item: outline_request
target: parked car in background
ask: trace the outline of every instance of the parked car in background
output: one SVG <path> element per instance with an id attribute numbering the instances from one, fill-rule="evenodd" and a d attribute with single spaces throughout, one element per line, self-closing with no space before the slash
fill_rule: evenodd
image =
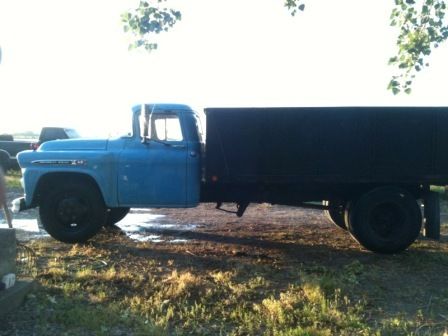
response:
<path id="1" fill-rule="evenodd" d="M 17 163 L 16 156 L 20 151 L 31 149 L 37 149 L 42 143 L 53 140 L 64 139 L 79 138 L 80 136 L 76 130 L 71 128 L 55 127 L 43 127 L 41 131 L 38 139 L 22 140 L 15 140 L 13 135 L 9 134 L 0 134 L 0 166 L 5 171 L 9 169 L 18 169 L 19 167 Z"/>

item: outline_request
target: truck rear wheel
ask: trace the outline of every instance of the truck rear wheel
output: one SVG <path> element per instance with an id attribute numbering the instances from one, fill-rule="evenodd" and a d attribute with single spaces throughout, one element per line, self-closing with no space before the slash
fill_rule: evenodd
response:
<path id="1" fill-rule="evenodd" d="M 393 187 L 382 187 L 373 190 L 360 197 L 358 201 L 352 203 L 348 210 L 348 228 L 351 234 L 359 243 L 370 251 L 387 254 L 396 253 L 404 250 L 412 244 L 418 236 L 422 225 L 422 215 L 418 204 L 414 197 L 406 191 L 402 189 Z"/>
<path id="2" fill-rule="evenodd" d="M 97 233 L 102 227 L 106 220 L 106 208 L 102 196 L 98 190 L 94 185 L 70 182 L 64 185 L 53 187 L 47 194 L 43 196 L 39 206 L 40 218 L 44 228 L 54 239 L 67 243 L 81 243 L 86 241 Z"/>
<path id="3" fill-rule="evenodd" d="M 328 210 L 324 210 L 324 215 L 335 225 L 344 230 L 347 230 L 347 225 L 345 219 L 345 205 L 347 205 L 343 202 L 333 201 L 323 201 L 323 205 L 328 206 L 329 206 Z"/>
<path id="4" fill-rule="evenodd" d="M 130 209 L 129 207 L 117 207 L 115 208 L 109 208 L 107 212 L 107 217 L 104 227 L 108 227 L 112 226 L 120 221 L 129 213 Z"/>

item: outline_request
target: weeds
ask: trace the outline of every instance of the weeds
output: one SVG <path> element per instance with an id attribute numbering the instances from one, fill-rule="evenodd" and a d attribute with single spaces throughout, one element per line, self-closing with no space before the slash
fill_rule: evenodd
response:
<path id="1" fill-rule="evenodd" d="M 5 176 L 6 185 L 7 189 L 20 189 L 21 187 L 21 172 L 17 170 L 8 170 L 6 175 Z"/>
<path id="2" fill-rule="evenodd" d="M 373 257 L 375 264 L 370 266 L 359 260 L 351 260 L 339 267 L 299 264 L 292 269 L 288 266 L 288 275 L 295 271 L 297 275 L 294 281 L 283 282 L 274 268 L 255 263 L 251 263 L 252 276 L 247 273 L 248 265 L 234 264 L 228 269 L 218 268 L 209 270 L 198 267 L 179 268 L 179 263 L 170 259 L 162 263 L 128 256 L 126 264 L 118 263 L 121 258 L 100 247 L 76 245 L 72 247 L 60 244 L 57 249 L 52 249 L 53 241 L 49 240 L 34 245 L 39 255 L 46 256 L 46 266 L 37 278 L 43 287 L 35 299 L 40 311 L 40 329 L 44 334 L 53 324 L 62 327 L 68 335 L 87 332 L 97 335 L 119 334 L 124 330 L 131 335 L 349 335 L 427 335 L 443 331 L 448 324 L 439 319 L 435 321 L 441 308 L 448 308 L 448 291 L 442 291 L 431 299 L 431 307 L 419 311 L 391 313 L 383 310 L 387 305 L 387 298 L 370 297 L 366 291 L 366 282 L 375 281 L 381 286 L 379 278 L 385 271 L 379 258 Z M 389 272 L 400 272 L 402 268 L 423 258 L 427 262 L 437 264 L 440 259 L 416 253 L 387 260 L 384 266 L 392 277 L 396 277 Z M 108 266 L 98 268 L 98 259 Z M 392 264 L 397 270 L 389 269 Z"/>

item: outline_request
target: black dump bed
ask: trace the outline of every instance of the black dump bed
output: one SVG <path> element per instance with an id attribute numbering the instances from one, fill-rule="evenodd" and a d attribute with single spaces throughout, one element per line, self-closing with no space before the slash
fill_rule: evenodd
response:
<path id="1" fill-rule="evenodd" d="M 206 180 L 224 183 L 314 183 L 397 183 L 448 184 L 448 107 L 339 107 L 337 108 L 209 108 L 205 110 L 207 118 L 206 168 Z"/>

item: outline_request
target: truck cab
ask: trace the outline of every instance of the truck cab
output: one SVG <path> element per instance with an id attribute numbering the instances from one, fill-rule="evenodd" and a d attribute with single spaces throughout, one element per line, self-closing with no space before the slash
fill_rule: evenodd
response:
<path id="1" fill-rule="evenodd" d="M 144 105 L 134 107 L 133 114 L 134 136 L 126 142 L 118 158 L 117 175 L 117 201 L 120 206 L 143 207 L 195 207 L 199 202 L 200 182 L 201 136 L 198 125 L 199 121 L 198 117 L 189 107 L 181 105 Z"/>
<path id="2" fill-rule="evenodd" d="M 131 207 L 143 208 L 154 207 L 194 207 L 199 203 L 201 174 L 201 138 L 198 115 L 188 106 L 175 104 L 145 104 L 136 106 L 132 110 L 132 132 L 128 135 L 113 139 L 71 139 L 47 142 L 34 151 L 28 150 L 19 154 L 18 159 L 23 175 L 22 182 L 25 192 L 25 197 L 13 201 L 13 208 L 18 211 L 38 206 L 42 223 L 47 232 L 58 240 L 71 243 L 85 241 L 97 233 L 103 225 L 112 225 L 125 216 Z"/>

